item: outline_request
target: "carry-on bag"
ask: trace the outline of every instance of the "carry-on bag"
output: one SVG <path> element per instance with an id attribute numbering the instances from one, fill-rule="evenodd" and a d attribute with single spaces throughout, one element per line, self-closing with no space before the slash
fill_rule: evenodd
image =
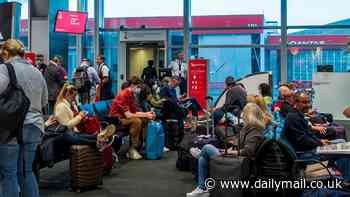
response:
<path id="1" fill-rule="evenodd" d="M 163 154 L 165 138 L 164 131 L 162 126 L 161 123 L 154 121 L 150 121 L 148 124 L 147 130 L 146 147 L 146 158 L 149 159 L 153 160 L 161 158 Z"/>
<path id="2" fill-rule="evenodd" d="M 72 145 L 71 148 L 70 169 L 71 181 L 71 186 L 73 190 L 79 192 L 82 190 L 88 189 L 95 188 L 102 184 L 103 166 L 104 168 L 103 154 L 94 147 L 86 145 Z"/>
<path id="3" fill-rule="evenodd" d="M 225 149 L 225 153 L 221 155 L 210 158 L 209 167 L 209 176 L 215 180 L 217 187 L 210 190 L 210 197 L 230 197 L 234 196 L 236 197 L 240 197 L 244 196 L 244 192 L 243 188 L 221 188 L 220 186 L 222 181 L 243 181 L 248 180 L 250 171 L 250 160 L 246 157 L 240 156 L 239 146 L 240 142 L 238 142 L 238 156 L 235 156 L 227 154 L 227 140 L 224 140 Z M 227 125 L 225 131 L 225 137 L 228 137 Z M 240 137 L 237 138 L 240 139 Z"/>

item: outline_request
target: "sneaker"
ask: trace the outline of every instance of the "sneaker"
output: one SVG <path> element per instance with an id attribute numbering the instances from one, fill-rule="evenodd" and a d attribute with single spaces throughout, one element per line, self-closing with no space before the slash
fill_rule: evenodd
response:
<path id="1" fill-rule="evenodd" d="M 209 197 L 210 195 L 210 194 L 208 190 L 204 190 L 198 187 L 196 187 L 196 189 L 191 192 L 186 194 L 186 197 Z"/>
<path id="2" fill-rule="evenodd" d="M 113 144 L 115 137 L 115 136 L 112 136 L 112 138 L 107 140 L 108 141 L 101 141 L 98 143 L 97 144 L 98 149 L 101 153 L 102 152 L 107 148 L 109 147 Z"/>
<path id="3" fill-rule="evenodd" d="M 132 148 L 130 148 L 129 153 L 129 155 L 130 159 L 134 160 L 138 160 L 142 159 L 142 157 L 138 152 L 136 149 Z"/>
<path id="4" fill-rule="evenodd" d="M 200 156 L 201 150 L 198 148 L 190 148 L 190 153 L 194 158 L 198 159 Z"/>
<path id="5" fill-rule="evenodd" d="M 163 152 L 169 152 L 171 150 L 169 148 L 165 147 L 164 146 Z"/>
<path id="6" fill-rule="evenodd" d="M 107 142 L 111 139 L 109 138 L 114 138 L 114 136 L 116 129 L 115 125 L 111 124 L 109 125 L 104 129 L 100 132 L 99 132 L 97 136 L 97 140 L 99 143 L 103 142 Z"/>

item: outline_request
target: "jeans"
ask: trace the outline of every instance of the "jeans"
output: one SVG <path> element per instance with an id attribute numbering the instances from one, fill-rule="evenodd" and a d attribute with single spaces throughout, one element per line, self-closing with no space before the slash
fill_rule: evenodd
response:
<path id="1" fill-rule="evenodd" d="M 202 148 L 199 159 L 198 160 L 198 187 L 204 190 L 206 189 L 205 185 L 205 181 L 208 177 L 209 165 L 209 161 L 210 157 L 221 155 L 218 149 L 215 146 L 208 144 Z"/>
<path id="2" fill-rule="evenodd" d="M 17 177 L 18 169 L 17 162 L 19 158 L 19 145 L 15 144 L 0 144 L 0 157 L 3 159 L 0 159 L 0 197 L 18 197 L 19 195 L 20 190 Z"/>
<path id="3" fill-rule="evenodd" d="M 21 190 L 22 196 L 29 197 L 39 197 L 39 191 L 38 184 L 33 172 L 33 164 L 35 157 L 36 151 L 38 146 L 41 142 L 42 133 L 40 129 L 32 124 L 24 125 L 23 132 L 23 144 L 20 145 L 20 158 L 18 161 L 18 176 L 19 184 L 22 189 Z"/>
<path id="4" fill-rule="evenodd" d="M 93 135 L 86 134 L 80 133 L 76 133 L 69 131 L 67 132 L 66 132 L 62 135 L 61 139 L 67 146 L 74 145 L 88 145 L 95 146 L 96 144 L 97 137 Z"/>

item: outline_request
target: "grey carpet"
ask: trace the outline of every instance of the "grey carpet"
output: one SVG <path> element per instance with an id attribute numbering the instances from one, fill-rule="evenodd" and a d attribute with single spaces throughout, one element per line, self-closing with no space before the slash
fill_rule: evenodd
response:
<path id="1" fill-rule="evenodd" d="M 194 187 L 194 180 L 192 174 L 188 172 L 180 172 L 175 167 L 177 156 L 177 152 L 170 152 L 165 155 L 163 159 L 152 161 L 148 160 L 134 161 L 129 161 L 124 164 L 120 164 L 113 170 L 111 174 L 104 177 L 104 183 L 100 189 L 78 193 L 68 191 L 69 185 L 69 165 L 68 161 L 57 164 L 54 168 L 48 169 L 44 169 L 41 171 L 40 192 L 42 197 L 68 197 L 73 196 L 96 197 L 169 197 L 184 197 L 187 192 L 191 191 Z"/>

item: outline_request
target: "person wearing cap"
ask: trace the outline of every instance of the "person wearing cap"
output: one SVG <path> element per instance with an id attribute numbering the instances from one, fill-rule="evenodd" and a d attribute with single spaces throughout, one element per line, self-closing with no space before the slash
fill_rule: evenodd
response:
<path id="1" fill-rule="evenodd" d="M 225 101 L 223 105 L 224 106 L 218 107 L 213 109 L 214 124 L 217 125 L 227 112 L 231 112 L 234 116 L 239 117 L 242 110 L 246 104 L 246 100 L 247 94 L 246 92 L 240 85 L 236 84 L 235 80 L 232 76 L 228 76 L 225 80 L 225 88 L 222 95 L 225 94 Z"/>
<path id="2" fill-rule="evenodd" d="M 30 106 L 25 118 L 22 132 L 23 138 L 23 142 L 19 145 L 16 137 L 13 137 L 9 131 L 0 131 L 0 157 L 2 158 L 0 161 L 0 177 L 2 177 L 0 183 L 0 196 L 4 196 L 19 197 L 19 193 L 20 191 L 22 196 L 31 197 L 39 197 L 39 191 L 38 184 L 32 170 L 34 166 L 32 166 L 37 148 L 41 141 L 42 134 L 44 131 L 44 121 L 42 112 L 42 108 L 46 106 L 48 102 L 48 92 L 45 80 L 39 70 L 38 70 L 28 63 L 22 56 L 24 52 L 24 46 L 20 41 L 13 39 L 8 39 L 1 48 L 0 54 L 6 63 L 10 63 L 14 68 L 18 84 L 23 90 L 30 101 Z M 0 68 L 0 96 L 4 92 L 10 82 L 8 71 L 5 65 L 1 63 Z M 7 124 L 2 122 L 1 124 Z"/>

